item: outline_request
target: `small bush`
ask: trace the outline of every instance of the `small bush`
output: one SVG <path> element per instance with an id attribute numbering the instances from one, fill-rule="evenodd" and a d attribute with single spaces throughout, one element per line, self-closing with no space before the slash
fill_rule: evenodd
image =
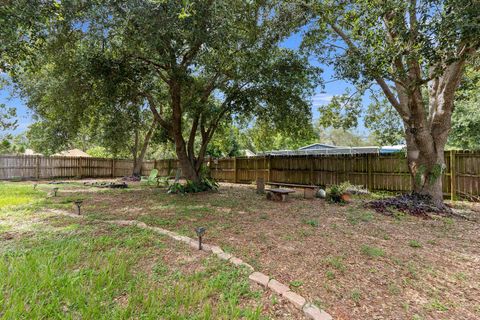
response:
<path id="1" fill-rule="evenodd" d="M 342 199 L 342 195 L 344 195 L 352 185 L 348 182 L 344 182 L 338 185 L 331 185 L 327 190 L 326 200 L 332 203 L 344 203 L 346 202 Z"/>
<path id="2" fill-rule="evenodd" d="M 188 193 L 193 193 L 207 191 L 217 191 L 219 186 L 218 184 L 213 178 L 203 177 L 199 182 L 195 182 L 190 180 L 187 180 L 186 184 L 182 184 L 178 182 L 171 184 L 168 189 L 167 193 L 175 193 L 173 194 L 179 193 L 183 194 Z"/>
<path id="3" fill-rule="evenodd" d="M 326 200 L 333 203 L 341 203 L 342 201 L 341 197 L 342 193 L 343 193 L 338 185 L 331 185 L 327 190 Z"/>

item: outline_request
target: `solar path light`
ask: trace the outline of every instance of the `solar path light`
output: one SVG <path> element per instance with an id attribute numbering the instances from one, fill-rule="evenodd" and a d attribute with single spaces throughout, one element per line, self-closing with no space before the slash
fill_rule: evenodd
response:
<path id="1" fill-rule="evenodd" d="M 195 231 L 199 239 L 199 250 L 202 250 L 202 237 L 204 234 L 206 230 L 206 228 L 204 227 L 198 227 L 194 229 L 196 230 Z"/>
<path id="2" fill-rule="evenodd" d="M 57 193 L 59 189 L 58 187 L 54 188 L 53 187 L 54 197 L 58 196 L 57 195 Z"/>
<path id="3" fill-rule="evenodd" d="M 81 215 L 81 205 L 82 207 L 83 200 L 79 199 L 77 200 L 74 201 L 74 202 L 77 208 L 77 214 L 80 215 Z"/>

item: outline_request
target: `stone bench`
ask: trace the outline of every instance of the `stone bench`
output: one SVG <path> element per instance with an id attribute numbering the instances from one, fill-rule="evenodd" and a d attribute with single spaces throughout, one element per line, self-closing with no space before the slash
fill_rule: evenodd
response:
<path id="1" fill-rule="evenodd" d="M 273 182 L 268 182 L 265 184 L 272 186 L 279 187 L 283 187 L 300 188 L 304 190 L 304 198 L 307 199 L 313 199 L 315 195 L 315 191 L 320 187 L 313 185 L 293 184 L 289 183 Z"/>
<path id="2" fill-rule="evenodd" d="M 294 190 L 288 189 L 274 188 L 276 189 L 268 189 L 264 190 L 267 191 L 267 199 L 275 201 L 282 201 L 284 202 L 288 200 L 288 195 L 295 192 Z"/>

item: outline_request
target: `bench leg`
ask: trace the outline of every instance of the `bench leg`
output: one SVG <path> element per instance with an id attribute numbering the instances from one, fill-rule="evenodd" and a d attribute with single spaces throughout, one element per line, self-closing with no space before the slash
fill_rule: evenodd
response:
<path id="1" fill-rule="evenodd" d="M 286 202 L 288 199 L 288 194 L 282 194 L 281 196 L 281 200 L 282 202 Z"/>
<path id="2" fill-rule="evenodd" d="M 304 188 L 304 198 L 307 199 L 313 199 L 314 197 L 314 189 L 308 188 Z"/>

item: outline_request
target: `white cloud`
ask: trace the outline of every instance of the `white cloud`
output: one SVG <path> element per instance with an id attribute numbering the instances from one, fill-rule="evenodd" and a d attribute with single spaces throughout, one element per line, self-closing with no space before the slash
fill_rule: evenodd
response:
<path id="1" fill-rule="evenodd" d="M 334 96 L 329 94 L 323 93 L 316 93 L 312 98 L 312 103 L 314 107 L 327 104 L 331 101 Z"/>

